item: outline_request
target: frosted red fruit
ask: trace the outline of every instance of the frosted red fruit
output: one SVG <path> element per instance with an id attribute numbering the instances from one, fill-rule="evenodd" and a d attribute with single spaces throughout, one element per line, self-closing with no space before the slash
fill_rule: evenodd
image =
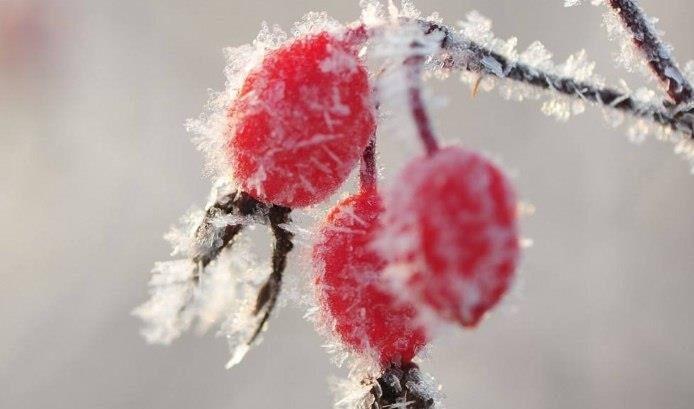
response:
<path id="1" fill-rule="evenodd" d="M 315 282 L 322 310 L 327 314 L 335 332 L 347 346 L 360 353 L 372 356 L 385 366 L 391 363 L 409 363 L 426 341 L 425 331 L 415 321 L 415 309 L 410 305 L 404 303 L 392 294 L 382 279 L 382 274 L 387 262 L 370 246 L 372 239 L 380 224 L 379 217 L 383 211 L 382 202 L 377 192 L 372 188 L 343 200 L 331 210 L 320 232 L 319 237 L 313 249 L 313 262 L 316 275 Z"/>
<path id="2" fill-rule="evenodd" d="M 249 73 L 229 114 L 229 152 L 234 175 L 243 190 L 263 202 L 293 207 L 312 205 L 325 199 L 342 184 L 359 158 L 375 130 L 375 117 L 371 99 L 367 72 L 350 42 L 324 32 L 319 34 L 301 37 L 267 54 L 261 64 Z"/>
<path id="3" fill-rule="evenodd" d="M 402 171 L 385 200 L 387 210 L 383 220 L 384 230 L 380 233 L 379 242 L 383 255 L 390 261 L 404 264 L 410 273 L 400 277 L 408 290 L 407 294 L 416 305 L 424 304 L 444 319 L 458 322 L 464 326 L 475 326 L 486 312 L 498 302 L 511 283 L 519 258 L 519 244 L 516 213 L 516 196 L 507 178 L 498 167 L 479 154 L 456 147 L 449 147 L 413 161 Z"/>

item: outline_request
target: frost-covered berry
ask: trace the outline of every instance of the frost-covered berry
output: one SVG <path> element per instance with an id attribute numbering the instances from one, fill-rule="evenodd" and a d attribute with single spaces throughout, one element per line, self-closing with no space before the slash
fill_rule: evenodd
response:
<path id="1" fill-rule="evenodd" d="M 500 169 L 480 154 L 455 147 L 450 147 L 436 151 L 429 156 L 415 159 L 404 169 L 385 198 L 386 210 L 383 220 L 383 229 L 378 238 L 379 247 L 385 258 L 404 267 L 405 274 L 394 276 L 402 280 L 406 295 L 417 305 L 424 305 L 444 319 L 458 322 L 464 326 L 475 326 L 484 314 L 497 303 L 510 285 L 519 259 L 519 245 L 516 214 L 516 196 L 507 178 Z"/>
<path id="2" fill-rule="evenodd" d="M 323 32 L 318 34 L 301 37 L 267 54 L 261 64 L 249 73 L 235 102 L 229 110 L 229 152 L 235 178 L 245 192 L 264 202 L 291 207 L 307 206 L 320 202 L 336 190 L 346 178 L 357 161 L 375 130 L 375 117 L 371 99 L 367 71 L 357 55 L 352 41 Z"/>
<path id="3" fill-rule="evenodd" d="M 345 344 L 360 353 L 373 357 L 385 367 L 392 363 L 409 363 L 426 341 L 425 331 L 415 321 L 415 308 L 399 300 L 391 292 L 381 277 L 387 262 L 372 248 L 372 238 L 380 225 L 379 218 L 383 211 L 382 201 L 374 188 L 370 188 L 344 200 L 330 211 L 313 250 L 313 262 L 316 275 L 315 282 L 321 307 L 334 331 Z"/>

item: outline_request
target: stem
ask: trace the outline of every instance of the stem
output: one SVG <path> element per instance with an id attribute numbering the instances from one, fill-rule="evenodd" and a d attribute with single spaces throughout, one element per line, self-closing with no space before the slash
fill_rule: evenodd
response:
<path id="1" fill-rule="evenodd" d="M 424 56 L 416 55 L 408 58 L 404 64 L 409 68 L 407 72 L 408 90 L 410 106 L 412 113 L 413 119 L 418 130 L 419 136 L 429 156 L 439 149 L 438 143 L 433 133 L 430 119 L 421 95 L 421 72 Z M 411 46 L 416 49 L 416 43 Z"/>
<path id="2" fill-rule="evenodd" d="M 441 58 L 442 68 L 464 70 L 476 73 L 510 79 L 545 90 L 550 90 L 571 97 L 591 102 L 607 108 L 615 109 L 653 122 L 683 133 L 694 139 L 694 107 L 676 106 L 669 110 L 661 105 L 646 105 L 634 99 L 628 94 L 612 89 L 545 72 L 524 64 L 508 61 L 505 57 L 469 40 L 461 38 L 446 26 L 423 20 L 417 20 L 418 24 L 428 33 L 436 31 L 443 33 L 441 46 L 445 53 Z M 500 66 L 493 70 L 482 62 L 487 58 L 493 58 Z"/>
<path id="3" fill-rule="evenodd" d="M 630 32 L 632 41 L 643 57 L 656 78 L 661 82 L 671 100 L 677 105 L 691 102 L 694 93 L 691 86 L 677 66 L 666 47 L 659 38 L 657 33 L 643 10 L 634 0 L 607 0 L 608 4 L 618 16 L 626 29 Z"/>
<path id="4" fill-rule="evenodd" d="M 264 308 L 265 311 L 255 331 L 249 340 L 248 345 L 252 345 L 262 331 L 272 312 L 273 311 L 280 293 L 283 273 L 286 267 L 288 253 L 292 250 L 293 246 L 292 239 L 294 235 L 282 226 L 290 221 L 290 215 L 291 209 L 286 207 L 274 205 L 269 208 L 268 217 L 274 238 L 274 242 L 272 260 L 272 271 L 268 279 L 259 292 L 256 300 L 256 304 L 253 315 L 258 315 Z"/>
<path id="5" fill-rule="evenodd" d="M 363 152 L 360 168 L 360 190 L 365 191 L 374 188 L 376 185 L 376 161 L 375 154 L 376 146 L 375 148 L 376 139 L 374 134 L 371 140 Z"/>
<path id="6" fill-rule="evenodd" d="M 402 408 L 413 409 L 428 409 L 432 408 L 435 402 L 431 397 L 423 395 L 419 385 L 421 382 L 421 375 L 418 366 L 412 363 L 401 366 L 392 364 L 374 383 L 371 392 L 375 400 L 370 409 Z"/>
<path id="7" fill-rule="evenodd" d="M 248 345 L 252 344 L 263 330 L 276 304 L 281 288 L 282 276 L 286 266 L 287 256 L 293 247 L 292 239 L 294 235 L 284 228 L 284 224 L 289 222 L 290 208 L 274 205 L 269 206 L 259 201 L 242 191 L 238 191 L 223 196 L 207 209 L 200 226 L 196 229 L 195 238 L 197 243 L 212 243 L 208 246 L 200 245 L 192 250 L 191 259 L 196 267 L 190 283 L 194 286 L 198 285 L 202 274 L 207 266 L 218 257 L 222 250 L 231 246 L 233 240 L 243 228 L 243 224 L 226 225 L 221 233 L 215 232 L 214 219 L 224 215 L 255 216 L 263 215 L 269 223 L 274 237 L 272 261 L 272 272 L 258 294 L 253 315 L 257 315 L 264 311 L 256 329 L 248 341 Z M 180 314 L 190 306 L 186 305 L 181 309 Z M 219 240 L 214 238 L 219 234 Z"/>
<path id="8" fill-rule="evenodd" d="M 223 196 L 207 209 L 200 226 L 196 229 L 195 236 L 196 243 L 204 243 L 210 241 L 210 237 L 215 235 L 213 221 L 220 216 L 231 214 L 237 214 L 241 216 L 249 216 L 259 214 L 265 205 L 243 192 L 234 192 Z M 218 256 L 221 251 L 231 243 L 234 238 L 242 229 L 244 225 L 238 224 L 226 226 L 221 234 L 218 241 L 213 241 L 209 247 L 197 246 L 192 252 L 191 258 L 194 264 L 200 267 L 198 270 L 203 269 Z M 196 283 L 199 279 L 199 271 L 193 276 Z"/>

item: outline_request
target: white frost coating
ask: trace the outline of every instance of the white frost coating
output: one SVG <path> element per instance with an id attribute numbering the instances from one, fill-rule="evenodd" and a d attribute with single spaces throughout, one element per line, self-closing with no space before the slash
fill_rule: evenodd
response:
<path id="1" fill-rule="evenodd" d="M 647 53 L 637 48 L 632 39 L 633 34 L 628 31 L 624 26 L 616 12 L 611 8 L 605 5 L 609 9 L 604 12 L 603 24 L 607 31 L 610 39 L 618 43 L 620 52 L 615 55 L 616 63 L 631 72 L 637 71 L 643 75 L 647 80 L 652 81 L 655 77 L 650 71 L 648 64 L 657 59 L 671 59 L 672 46 L 662 41 L 657 49 Z M 670 82 L 678 85 L 675 89 L 682 89 L 685 80 L 679 72 L 671 67 L 666 67 L 663 73 L 668 78 Z M 648 26 L 648 30 L 656 34 L 659 38 L 663 38 L 664 32 L 655 27 L 659 19 L 651 17 L 645 21 Z M 635 7 L 640 7 L 637 3 Z"/>
<path id="2" fill-rule="evenodd" d="M 610 8 L 606 5 L 608 9 L 604 12 L 602 24 L 606 30 L 609 39 L 617 44 L 619 51 L 614 54 L 614 59 L 618 66 L 625 68 L 628 72 L 638 72 L 644 76 L 649 81 L 654 79 L 639 51 L 634 45 L 630 34 L 624 27 L 617 14 Z"/>
<path id="3" fill-rule="evenodd" d="M 258 318 L 254 317 L 251 313 L 258 291 L 268 274 L 268 267 L 259 268 L 252 254 L 248 240 L 241 234 L 235 240 L 233 249 L 222 251 L 218 258 L 206 267 L 197 286 L 193 280 L 193 275 L 196 271 L 196 266 L 187 259 L 156 263 L 150 283 L 151 299 L 132 312 L 144 321 L 146 325 L 142 332 L 149 343 L 169 344 L 189 328 L 196 319 L 198 333 L 205 333 L 213 326 L 221 323 L 218 335 L 227 337 L 233 360 L 238 361 L 243 354 L 238 352 L 248 348 L 247 343 L 258 324 Z"/>
<path id="4" fill-rule="evenodd" d="M 155 263 L 150 282 L 150 299 L 145 303 L 134 310 L 133 314 L 144 321 L 145 326 L 141 331 L 147 342 L 168 345 L 189 328 L 194 318 L 194 313 L 184 308 L 190 300 L 193 290 L 191 279 L 194 266 L 188 261 L 188 259 Z"/>
<path id="5" fill-rule="evenodd" d="M 691 60 L 686 63 L 685 63 L 684 67 L 682 71 L 689 83 L 694 83 L 694 61 L 692 60 Z"/>
<path id="6" fill-rule="evenodd" d="M 571 7 L 583 4 L 583 0 L 564 0 L 564 7 Z M 590 3 L 595 6 L 602 5 L 604 0 L 591 0 Z"/>
<path id="7" fill-rule="evenodd" d="M 213 325 L 221 325 L 218 334 L 228 339 L 233 359 L 239 360 L 242 355 L 239 351 L 247 347 L 246 343 L 257 326 L 257 318 L 250 313 L 260 287 L 269 273 L 269 266 L 259 267 L 253 255 L 248 238 L 241 233 L 235 238 L 232 250 L 225 250 L 200 273 L 199 268 L 191 261 L 196 255 L 208 253 L 213 247 L 219 247 L 222 233 L 227 226 L 239 224 L 247 225 L 261 223 L 258 218 L 221 215 L 211 219 L 204 233 L 196 236 L 196 232 L 201 224 L 205 213 L 201 210 L 194 210 L 181 219 L 180 225 L 173 227 L 165 237 L 171 242 L 173 249 L 172 255 L 186 258 L 177 260 L 156 263 L 149 284 L 150 299 L 132 312 L 146 323 L 141 333 L 149 343 L 169 344 L 197 322 L 197 333 L 206 333 Z M 209 196 L 208 207 L 222 199 L 235 189 L 230 182 L 219 179 Z M 195 274 L 200 279 L 196 285 Z"/>
<path id="8" fill-rule="evenodd" d="M 581 51 L 569 57 L 563 64 L 555 65 L 552 61 L 552 54 L 539 42 L 532 42 L 524 52 L 517 52 L 518 39 L 514 37 L 504 40 L 494 37 L 491 21 L 474 10 L 468 14 L 465 21 L 459 22 L 460 34 L 463 38 L 471 40 L 503 56 L 509 63 L 508 70 L 516 63 L 525 65 L 537 71 L 564 77 L 571 77 L 577 80 L 600 86 L 605 82 L 602 78 L 594 74 L 595 64 L 587 59 L 585 51 Z M 481 62 L 485 68 L 499 78 L 486 77 L 480 78 L 479 74 L 467 72 L 461 73 L 461 80 L 471 85 L 476 90 L 490 91 L 499 82 L 499 93 L 505 99 L 518 101 L 543 99 L 540 111 L 561 121 L 566 121 L 572 116 L 585 112 L 585 103 L 566 96 L 559 95 L 551 90 L 544 90 L 525 84 L 503 79 L 506 73 L 502 71 L 501 64 L 489 56 L 485 56 Z"/>
<path id="9" fill-rule="evenodd" d="M 584 112 L 586 104 L 599 105 L 607 124 L 612 127 L 621 126 L 629 117 L 629 126 L 626 133 L 630 141 L 640 144 L 649 134 L 659 140 L 673 143 L 677 154 L 689 162 L 694 174 L 694 147 L 687 134 L 638 118 L 633 118 L 618 110 L 588 101 L 562 95 L 550 89 L 544 90 L 529 85 L 491 76 L 482 77 L 476 72 L 463 72 L 459 75 L 462 81 L 469 84 L 474 91 L 490 91 L 496 87 L 503 98 L 516 101 L 533 100 L 541 100 L 541 111 L 545 114 L 551 116 L 560 121 L 566 121 L 571 117 Z M 595 63 L 587 59 L 586 51 L 580 51 L 572 55 L 562 64 L 555 65 L 552 61 L 552 55 L 538 42 L 532 43 L 525 52 L 518 53 L 515 48 L 517 43 L 516 37 L 505 40 L 498 39 L 493 34 L 491 21 L 475 11 L 468 13 L 466 20 L 458 23 L 460 29 L 458 33 L 461 37 L 475 42 L 505 57 L 510 64 L 520 63 L 545 73 L 573 79 L 600 88 L 605 86 L 605 79 L 595 74 Z M 619 63 L 631 71 L 640 69 L 652 80 L 643 59 L 635 50 L 630 37 L 613 11 L 609 10 L 605 12 L 603 25 L 607 28 L 609 36 L 619 42 L 621 51 L 616 57 Z M 634 91 L 630 90 L 625 81 L 621 80 L 620 91 L 624 91 L 624 98 L 614 100 L 613 106 L 627 98 L 633 98 L 637 105 L 635 111 L 648 114 L 654 110 L 662 108 L 662 93 L 645 88 Z M 694 82 L 694 62 L 689 62 L 682 73 L 689 82 Z M 498 76 L 498 68 L 489 58 L 481 62 L 491 72 Z M 670 71 L 671 80 L 681 83 L 684 79 Z M 663 55 L 669 55 L 671 50 L 668 45 L 657 51 Z M 605 5 L 602 0 L 590 1 L 595 6 Z M 685 111 L 693 106 L 684 105 L 678 108 Z M 445 74 L 433 75 L 438 78 L 446 78 Z M 650 23 L 654 29 L 655 19 L 651 19 Z M 571 6 L 580 2 L 572 1 Z"/>
<path id="10" fill-rule="evenodd" d="M 330 387 L 335 398 L 334 407 L 337 409 L 372 409 L 375 400 L 371 393 L 371 389 L 376 383 L 375 376 L 363 371 L 363 368 L 354 368 L 347 378 L 330 377 L 329 381 Z M 433 404 L 432 409 L 446 409 L 443 401 L 445 396 L 442 392 L 442 388 L 435 378 L 428 374 L 415 368 L 419 382 L 416 383 L 409 381 L 405 384 L 401 384 L 399 388 L 405 388 L 416 393 L 420 396 L 426 396 L 433 399 Z M 411 402 L 398 402 L 384 408 L 395 409 L 400 408 L 405 409 L 410 408 Z"/>

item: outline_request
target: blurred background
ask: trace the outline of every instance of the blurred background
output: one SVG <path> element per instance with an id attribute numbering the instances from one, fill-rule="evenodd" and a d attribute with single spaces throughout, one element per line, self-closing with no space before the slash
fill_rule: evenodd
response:
<path id="1" fill-rule="evenodd" d="M 307 11 L 322 10 L 345 22 L 359 17 L 357 1 L 123 0 L 0 0 L 0 303 L 0 409 L 23 408 L 329 408 L 332 400 L 326 377 L 345 372 L 334 367 L 301 308 L 285 307 L 273 318 L 265 342 L 232 371 L 223 369 L 228 356 L 224 339 L 187 335 L 169 347 L 148 346 L 138 334 L 140 323 L 129 312 L 147 298 L 148 273 L 154 260 L 167 259 L 169 250 L 161 236 L 192 204 L 203 205 L 211 183 L 202 174 L 203 161 L 183 128 L 185 119 L 199 115 L 211 89 L 223 88 L 223 48 L 253 40 L 263 20 L 288 28 Z M 437 341 L 423 367 L 443 384 L 449 408 L 487 409 L 688 408 L 694 406 L 694 324 L 692 316 L 694 218 L 690 215 L 694 184 L 688 165 L 674 156 L 670 146 L 649 140 L 640 147 L 628 142 L 623 129 L 609 129 L 595 108 L 563 125 L 540 114 L 537 104 L 505 102 L 494 92 L 471 99 L 468 87 L 453 79 L 432 85 L 435 95 L 447 98 L 449 105 L 434 112 L 438 133 L 498 156 L 514 172 L 521 196 L 536 207 L 535 215 L 524 220 L 524 232 L 535 244 L 526 253 L 519 285 L 501 309 L 474 331 L 452 331 Z M 426 14 L 437 10 L 451 24 L 474 8 L 493 19 L 499 37 L 519 36 L 519 49 L 541 39 L 559 62 L 583 47 L 611 82 L 622 76 L 610 57 L 616 49 L 601 27 L 601 10 L 590 6 L 565 9 L 561 0 L 429 0 L 418 4 Z M 644 0 L 640 3 L 660 22 L 682 63 L 694 55 L 694 8 L 690 0 Z"/>

